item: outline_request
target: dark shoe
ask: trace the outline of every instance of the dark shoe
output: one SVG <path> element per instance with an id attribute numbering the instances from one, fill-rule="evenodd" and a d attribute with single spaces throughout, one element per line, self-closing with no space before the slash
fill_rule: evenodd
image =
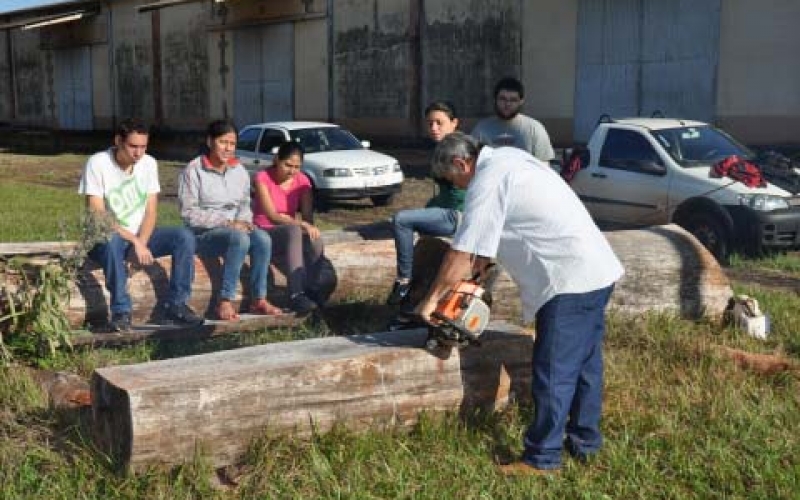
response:
<path id="1" fill-rule="evenodd" d="M 411 288 L 410 281 L 408 282 L 395 281 L 394 285 L 390 294 L 386 302 L 387 305 L 391 305 L 393 306 L 400 305 L 408 294 Z"/>
<path id="2" fill-rule="evenodd" d="M 163 317 L 163 323 L 179 326 L 187 326 L 191 327 L 195 326 L 199 326 L 204 323 L 204 319 L 196 314 L 188 305 L 184 304 L 177 305 L 171 304 L 167 304 L 164 306 Z"/>
<path id="3" fill-rule="evenodd" d="M 318 308 L 317 304 L 308 297 L 303 293 L 297 293 L 290 298 L 289 308 L 297 314 L 302 315 L 310 313 Z"/>
<path id="4" fill-rule="evenodd" d="M 111 321 L 108 324 L 108 330 L 111 332 L 129 332 L 131 329 L 131 314 L 128 312 L 123 312 L 119 313 L 113 313 Z"/>

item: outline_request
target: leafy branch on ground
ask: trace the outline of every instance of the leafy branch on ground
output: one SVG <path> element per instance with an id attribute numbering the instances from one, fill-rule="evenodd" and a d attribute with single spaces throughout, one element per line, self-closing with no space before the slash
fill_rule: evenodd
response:
<path id="1" fill-rule="evenodd" d="M 114 222 L 110 216 L 86 211 L 81 217 L 82 236 L 71 250 L 60 256 L 43 264 L 35 258 L 16 256 L 4 262 L 6 277 L 10 274 L 17 277 L 18 283 L 14 287 L 6 285 L 3 291 L 3 298 L 0 320 L 0 362 L 8 363 L 16 353 L 37 359 L 52 357 L 59 346 L 70 346 L 70 327 L 65 307 L 69 302 L 71 287 L 85 261 L 89 251 L 98 243 L 109 240 Z M 66 235 L 66 228 L 61 223 L 60 233 Z"/>

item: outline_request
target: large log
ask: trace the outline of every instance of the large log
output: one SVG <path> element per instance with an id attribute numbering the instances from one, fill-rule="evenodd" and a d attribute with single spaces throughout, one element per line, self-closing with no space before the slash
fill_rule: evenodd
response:
<path id="1" fill-rule="evenodd" d="M 691 235 L 675 224 L 634 230 L 612 231 L 604 233 L 625 267 L 626 274 L 616 287 L 611 306 L 623 312 L 636 314 L 651 310 L 675 312 L 684 317 L 720 316 L 732 292 L 727 277 L 712 255 Z M 335 271 L 338 284 L 331 298 L 333 303 L 348 299 L 377 298 L 381 300 L 387 295 L 394 277 L 396 265 L 393 241 L 386 238 L 386 231 L 367 230 L 325 231 L 326 255 Z M 90 264 L 81 274 L 68 305 L 68 315 L 73 326 L 102 321 L 107 312 L 108 297 L 104 288 L 102 271 Z M 134 321 L 141 322 L 149 319 L 156 301 L 166 292 L 170 258 L 160 258 L 157 265 L 133 271 L 128 285 L 134 304 Z M 419 297 L 435 274 L 447 243 L 439 239 L 421 238 L 415 251 L 415 277 L 414 296 Z M 191 304 L 198 311 L 207 311 L 213 304 L 219 273 L 218 265 L 196 259 L 196 274 Z M 495 289 L 494 317 L 517 319 L 520 305 L 515 284 L 503 273 Z M 273 273 L 275 278 L 269 297 L 279 304 L 285 304 L 285 281 L 279 273 Z"/>
<path id="2" fill-rule="evenodd" d="M 332 337 L 258 346 L 170 360 L 98 369 L 92 376 L 93 433 L 97 446 L 111 457 L 121 469 L 136 471 L 155 464 L 174 464 L 190 460 L 200 448 L 216 467 L 234 463 L 246 450 L 252 439 L 261 435 L 291 432 L 301 435 L 327 430 L 339 422 L 354 430 L 374 425 L 408 425 L 414 423 L 421 411 L 502 407 L 512 398 L 527 398 L 530 391 L 530 362 L 533 342 L 530 333 L 506 323 L 491 323 L 482 346 L 451 351 L 449 358 L 435 356 L 420 347 L 427 337 L 423 329 L 346 337 Z"/>

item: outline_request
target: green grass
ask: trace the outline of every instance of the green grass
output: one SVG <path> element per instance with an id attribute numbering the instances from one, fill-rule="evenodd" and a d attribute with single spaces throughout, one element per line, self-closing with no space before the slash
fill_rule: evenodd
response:
<path id="1" fill-rule="evenodd" d="M 342 427 L 310 439 L 265 434 L 253 443 L 241 467 L 246 471 L 237 490 L 219 491 L 212 486 L 213 471 L 200 454 L 190 463 L 171 469 L 154 469 L 128 478 L 113 474 L 106 459 L 93 451 L 75 417 L 49 410 L 40 389 L 22 372 L 6 368 L 0 391 L 0 498 L 235 498 L 396 499 L 615 498 L 634 499 L 739 498 L 796 499 L 800 470 L 798 419 L 800 412 L 800 385 L 796 376 L 784 374 L 764 376 L 737 369 L 730 361 L 716 354 L 715 346 L 724 345 L 763 353 L 795 344 L 800 320 L 792 313 L 800 308 L 800 298 L 765 294 L 758 297 L 769 304 L 774 316 L 773 334 L 765 344 L 709 322 L 694 323 L 659 314 L 633 318 L 611 317 L 606 349 L 607 371 L 604 427 L 606 442 L 602 455 L 586 466 L 566 458 L 564 472 L 557 478 L 506 479 L 495 473 L 494 460 L 514 456 L 521 451 L 521 440 L 532 411 L 522 404 L 494 414 L 473 414 L 464 420 L 453 413 L 424 415 L 411 430 L 377 428 L 357 434 Z M 59 368 L 86 373 L 98 365 L 160 358 L 292 338 L 294 333 L 288 330 L 276 333 L 260 333 L 192 345 L 151 345 L 123 351 L 92 350 L 61 359 Z M 313 328 L 299 331 L 301 337 L 317 335 Z"/>
<path id="2" fill-rule="evenodd" d="M 778 252 L 758 258 L 746 258 L 739 255 L 732 256 L 730 264 L 734 268 L 749 270 L 760 270 L 775 271 L 800 276 L 800 259 L 796 253 L 782 253 Z"/>
<path id="3" fill-rule="evenodd" d="M 0 241 L 5 242 L 76 240 L 80 234 L 80 220 L 84 205 L 83 197 L 77 194 L 77 189 L 73 191 L 63 188 L 58 188 L 39 185 L 5 182 L 0 187 L 0 199 L 4 200 L 0 205 Z M 180 216 L 176 206 L 169 203 L 159 203 L 158 225 L 181 225 Z"/>

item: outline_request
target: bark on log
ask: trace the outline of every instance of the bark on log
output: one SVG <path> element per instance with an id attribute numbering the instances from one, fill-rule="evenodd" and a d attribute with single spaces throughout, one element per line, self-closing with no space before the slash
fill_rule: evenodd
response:
<path id="1" fill-rule="evenodd" d="M 337 422 L 355 430 L 376 425 L 408 425 L 414 423 L 421 411 L 484 408 L 490 410 L 504 406 L 510 399 L 528 397 L 530 390 L 530 362 L 533 342 L 530 333 L 510 324 L 494 322 L 485 334 L 483 346 L 451 351 L 447 360 L 421 349 L 427 334 L 423 329 L 346 337 L 332 337 L 266 345 L 162 361 L 98 369 L 92 376 L 93 433 L 97 446 L 112 457 L 120 469 L 137 471 L 155 464 L 175 464 L 191 459 L 198 448 L 204 451 L 216 467 L 232 464 L 245 452 L 251 440 L 265 433 L 295 433 L 302 435 L 330 429 Z"/>
<path id="2" fill-rule="evenodd" d="M 612 300 L 612 307 L 624 312 L 637 314 L 650 310 L 675 312 L 686 318 L 721 315 L 732 292 L 726 275 L 711 254 L 688 233 L 675 224 L 634 230 L 614 231 L 605 233 L 627 272 L 617 285 Z M 326 254 L 336 274 L 338 284 L 331 298 L 333 303 L 348 299 L 376 298 L 380 301 L 387 296 L 396 272 L 395 250 L 392 239 L 367 239 L 385 236 L 385 231 L 374 227 L 364 230 L 325 232 Z M 104 320 L 107 311 L 108 297 L 104 289 L 102 271 L 90 265 L 80 276 L 68 306 L 68 315 L 72 324 L 77 326 Z M 150 317 L 154 306 L 167 289 L 169 258 L 160 258 L 157 265 L 134 271 L 130 277 L 129 288 L 133 301 L 135 322 L 146 322 Z M 421 238 L 415 250 L 415 282 L 411 296 L 419 297 L 433 279 L 447 243 L 437 239 Z M 218 266 L 196 259 L 196 274 L 191 303 L 195 311 L 204 312 L 213 306 L 219 272 Z M 516 286 L 504 272 L 494 291 L 493 317 L 518 319 L 520 305 Z M 270 298 L 279 304 L 286 304 L 284 278 L 275 272 L 275 280 L 270 287 Z"/>

